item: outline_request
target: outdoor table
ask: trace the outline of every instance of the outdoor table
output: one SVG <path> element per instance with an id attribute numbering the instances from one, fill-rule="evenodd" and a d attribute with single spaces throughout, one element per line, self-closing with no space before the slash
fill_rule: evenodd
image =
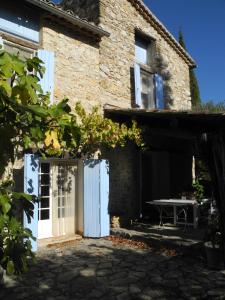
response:
<path id="1" fill-rule="evenodd" d="M 188 225 L 192 226 L 197 229 L 198 221 L 198 203 L 196 200 L 178 199 L 161 199 L 159 200 L 154 200 L 146 203 L 150 205 L 153 205 L 157 207 L 159 211 L 160 221 L 160 226 L 163 226 L 163 212 L 166 212 L 166 207 L 171 206 L 173 207 L 173 221 L 174 225 L 181 224 L 185 225 L 185 227 Z M 187 210 L 190 205 L 193 209 L 193 222 L 188 223 L 187 218 Z M 181 212 L 185 213 L 184 214 L 184 221 L 179 221 L 178 217 Z"/>

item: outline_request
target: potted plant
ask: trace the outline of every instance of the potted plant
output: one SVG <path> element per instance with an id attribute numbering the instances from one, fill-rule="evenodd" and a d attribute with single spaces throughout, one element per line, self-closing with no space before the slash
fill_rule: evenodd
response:
<path id="1" fill-rule="evenodd" d="M 222 238 L 220 229 L 219 216 L 217 211 L 216 209 L 209 215 L 208 228 L 206 238 L 206 242 L 204 243 L 206 255 L 207 264 L 209 268 L 214 269 L 222 269 L 224 265 L 223 262 L 222 240 Z"/>

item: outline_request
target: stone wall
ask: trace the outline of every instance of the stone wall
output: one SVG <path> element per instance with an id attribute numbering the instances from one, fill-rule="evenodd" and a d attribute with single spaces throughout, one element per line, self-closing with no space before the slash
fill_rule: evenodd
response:
<path id="1" fill-rule="evenodd" d="M 134 102 L 134 72 L 135 50 L 135 31 L 138 29 L 156 41 L 156 52 L 163 58 L 167 65 L 166 71 L 172 75 L 170 80 L 167 83 L 167 88 L 171 93 L 172 100 L 173 104 L 170 108 L 177 109 L 189 109 L 191 106 L 189 80 L 189 67 L 173 48 L 165 40 L 132 5 L 128 0 L 101 0 L 97 1 L 89 0 L 64 0 L 61 5 L 66 9 L 71 9 L 80 17 L 86 16 L 86 19 L 94 18 L 92 21 L 96 23 L 100 22 L 100 26 L 110 33 L 110 37 L 104 37 L 98 46 L 96 42 L 87 39 L 83 33 L 77 35 L 61 25 L 56 25 L 49 22 L 44 24 L 42 44 L 43 48 L 55 51 L 56 59 L 55 98 L 58 100 L 65 96 L 69 97 L 72 102 L 80 100 L 88 107 L 98 104 L 102 106 L 109 104 L 124 108 L 131 107 Z"/>
<path id="2" fill-rule="evenodd" d="M 66 10 L 71 10 L 74 14 L 82 19 L 85 19 L 96 24 L 98 24 L 99 20 L 99 1 L 93 0 L 63 0 L 60 5 L 61 6 Z"/>
<path id="3" fill-rule="evenodd" d="M 42 37 L 41 45 L 45 50 L 54 51 L 55 55 L 55 67 L 54 98 L 56 102 L 68 96 L 71 105 L 78 101 L 81 101 L 85 108 L 89 110 L 93 105 L 100 105 L 99 97 L 100 93 L 99 84 L 99 46 L 97 42 L 78 33 L 75 33 L 66 28 L 61 25 L 54 24 L 48 20 L 43 20 Z"/>
<path id="4" fill-rule="evenodd" d="M 107 103 L 121 107 L 130 107 L 134 97 L 134 91 L 133 72 L 135 57 L 135 30 L 138 29 L 150 37 L 156 40 L 156 49 L 164 59 L 168 65 L 167 70 L 172 76 L 168 84 L 172 93 L 173 103 L 172 109 L 189 109 L 191 106 L 190 98 L 189 75 L 189 67 L 177 53 L 168 43 L 143 17 L 132 5 L 128 0 L 100 0 L 101 4 L 100 9 L 100 25 L 110 33 L 110 37 L 104 37 L 100 45 L 100 73 L 101 103 Z"/>

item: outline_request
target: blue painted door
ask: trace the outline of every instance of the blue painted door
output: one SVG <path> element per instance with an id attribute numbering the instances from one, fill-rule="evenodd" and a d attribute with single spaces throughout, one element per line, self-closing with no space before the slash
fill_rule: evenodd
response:
<path id="1" fill-rule="evenodd" d="M 39 158 L 37 155 L 31 154 L 25 154 L 24 161 L 24 192 L 29 194 L 32 195 L 38 196 L 39 194 Z M 38 235 L 38 204 L 37 202 L 34 206 L 34 213 L 30 223 L 28 221 L 27 217 L 24 212 L 24 227 L 30 229 L 32 232 L 33 236 L 37 239 Z M 32 250 L 35 251 L 37 250 L 37 240 L 35 241 L 32 240 Z"/>
<path id="2" fill-rule="evenodd" d="M 110 230 L 109 215 L 108 211 L 109 195 L 109 179 L 108 166 L 106 160 L 86 160 L 84 163 L 84 237 L 91 237 L 95 238 L 109 235 Z"/>
<path id="3" fill-rule="evenodd" d="M 44 93 L 50 92 L 50 102 L 53 103 L 54 91 L 54 63 L 55 59 L 54 52 L 49 51 L 41 49 L 39 50 L 38 51 L 38 56 L 44 63 L 45 68 L 45 72 L 43 77 L 40 81 L 40 84 L 42 88 Z"/>
<path id="4" fill-rule="evenodd" d="M 164 87 L 163 80 L 162 76 L 158 74 L 156 74 L 154 75 L 155 83 L 155 87 L 156 103 L 156 108 L 159 109 L 165 109 L 164 91 Z"/>
<path id="5" fill-rule="evenodd" d="M 103 159 L 100 163 L 100 235 L 101 237 L 110 235 L 110 224 L 109 207 L 108 209 L 109 203 L 109 162 Z"/>

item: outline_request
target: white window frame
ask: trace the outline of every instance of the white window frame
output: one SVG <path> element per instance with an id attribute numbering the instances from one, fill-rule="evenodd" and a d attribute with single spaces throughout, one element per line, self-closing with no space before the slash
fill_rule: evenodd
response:
<path id="1" fill-rule="evenodd" d="M 37 55 L 37 51 L 31 48 L 20 45 L 12 42 L 5 39 L 2 39 L 2 48 L 5 49 L 4 45 L 6 45 L 10 47 L 10 46 L 23 50 L 23 51 L 28 53 L 28 51 L 31 55 L 31 58 Z"/>

